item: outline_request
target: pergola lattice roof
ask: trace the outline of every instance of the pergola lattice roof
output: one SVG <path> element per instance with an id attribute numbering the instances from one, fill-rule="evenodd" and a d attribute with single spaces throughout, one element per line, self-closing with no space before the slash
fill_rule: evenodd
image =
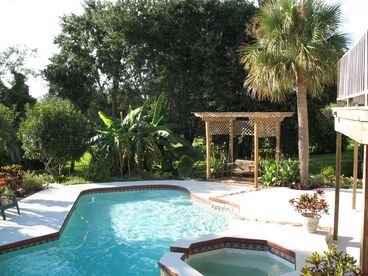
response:
<path id="1" fill-rule="evenodd" d="M 256 118 L 279 119 L 282 121 L 284 118 L 293 116 L 293 112 L 194 112 L 193 114 L 197 117 L 204 119 L 202 120 L 211 119 L 220 120 L 224 119 L 237 118 L 247 118 L 254 119 Z"/>
<path id="2" fill-rule="evenodd" d="M 200 118 L 206 122 L 211 122 L 209 125 L 209 135 L 221 135 L 233 133 L 233 135 L 250 136 L 254 136 L 254 121 L 259 123 L 258 137 L 272 137 L 277 136 L 277 130 L 281 122 L 287 117 L 291 117 L 294 112 L 194 112 L 195 116 Z M 232 126 L 234 130 L 230 130 Z M 236 120 L 238 118 L 241 120 Z"/>

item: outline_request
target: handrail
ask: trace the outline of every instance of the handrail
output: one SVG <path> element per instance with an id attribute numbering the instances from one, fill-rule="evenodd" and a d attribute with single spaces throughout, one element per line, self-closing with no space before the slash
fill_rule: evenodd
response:
<path id="1" fill-rule="evenodd" d="M 338 62 L 338 95 L 337 100 L 344 100 L 365 95 L 367 99 L 368 91 L 368 30 L 354 47 L 347 52 Z M 365 100 L 365 104 L 367 104 L 367 100 Z"/>

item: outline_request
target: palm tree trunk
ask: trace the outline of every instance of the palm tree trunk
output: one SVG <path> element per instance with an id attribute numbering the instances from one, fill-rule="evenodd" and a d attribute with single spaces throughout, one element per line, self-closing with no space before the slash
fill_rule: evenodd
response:
<path id="1" fill-rule="evenodd" d="M 300 167 L 300 180 L 301 184 L 308 184 L 309 180 L 309 133 L 308 116 L 307 95 L 307 91 L 306 87 L 300 79 L 297 80 L 297 102 L 298 124 L 298 148 Z"/>

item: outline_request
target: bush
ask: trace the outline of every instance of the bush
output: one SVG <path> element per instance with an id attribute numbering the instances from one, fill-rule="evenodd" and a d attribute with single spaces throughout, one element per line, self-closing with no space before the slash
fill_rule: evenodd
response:
<path id="1" fill-rule="evenodd" d="M 187 177 L 191 171 L 194 164 L 194 163 L 193 159 L 192 159 L 186 155 L 182 155 L 178 163 L 177 168 L 180 176 L 185 177 Z"/>
<path id="2" fill-rule="evenodd" d="M 24 173 L 22 170 L 21 165 L 14 164 L 12 165 L 4 166 L 0 168 L 0 179 L 4 179 L 3 189 L 9 190 L 13 192 L 17 191 L 18 189 L 23 188 L 25 179 L 24 178 Z"/>
<path id="3" fill-rule="evenodd" d="M 229 161 L 228 155 L 225 150 L 226 146 L 225 144 L 221 147 L 212 145 L 211 150 L 211 173 L 215 178 L 222 177 L 224 176 L 227 171 L 227 165 Z"/>
<path id="4" fill-rule="evenodd" d="M 99 158 L 97 158 L 92 155 L 92 157 L 89 164 L 88 165 L 84 165 L 82 171 L 82 177 L 87 180 L 94 181 L 101 181 L 109 179 L 112 176 L 111 171 L 111 167 L 112 165 L 104 160 Z"/>
<path id="5" fill-rule="evenodd" d="M 321 275 L 321 276 L 328 275 L 340 276 L 349 275 L 361 275 L 360 267 L 356 264 L 356 260 L 353 257 L 346 253 L 340 252 L 336 252 L 336 247 L 334 244 L 330 249 L 322 255 L 316 252 L 312 253 L 312 255 L 306 259 L 306 265 L 301 270 L 302 275 L 306 276 Z"/>
<path id="6" fill-rule="evenodd" d="M 23 144 L 22 146 L 26 156 L 32 159 L 37 159 L 43 162 L 46 169 L 55 176 L 59 175 L 62 169 L 69 160 L 77 160 L 85 153 L 88 143 L 88 123 L 84 116 L 68 101 L 62 101 L 52 100 L 39 103 L 30 108 L 27 108 L 25 118 L 20 125 L 18 135 Z"/>
<path id="7" fill-rule="evenodd" d="M 310 188 L 316 188 L 329 186 L 330 187 L 335 185 L 335 172 L 333 167 L 329 166 L 324 168 L 323 168 L 320 173 L 316 175 L 312 175 L 310 178 Z"/>
<path id="8" fill-rule="evenodd" d="M 46 182 L 42 175 L 36 175 L 35 173 L 31 172 L 27 172 L 25 175 L 25 181 L 24 188 L 27 193 L 33 191 L 38 191 L 43 189 L 43 186 Z"/>
<path id="9" fill-rule="evenodd" d="M 272 160 L 262 160 L 260 163 L 260 168 L 262 180 L 264 185 L 269 186 L 287 186 L 293 182 L 297 181 L 299 177 L 299 162 L 295 160 L 289 159 L 283 159 L 279 161 L 270 159 Z"/>
<path id="10" fill-rule="evenodd" d="M 326 187 L 326 186 L 330 187 L 334 187 L 336 184 L 336 177 L 335 172 L 333 167 L 329 166 L 322 169 L 321 172 L 316 175 L 312 175 L 310 178 L 310 187 L 313 188 Z M 348 189 L 353 187 L 353 181 L 354 181 L 353 177 L 345 177 L 343 174 L 341 177 L 340 188 L 343 188 Z M 362 188 L 362 181 L 361 179 L 357 179 L 357 188 Z"/>

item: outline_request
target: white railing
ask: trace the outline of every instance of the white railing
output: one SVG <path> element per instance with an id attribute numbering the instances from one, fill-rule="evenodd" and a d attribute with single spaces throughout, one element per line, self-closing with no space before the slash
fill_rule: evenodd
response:
<path id="1" fill-rule="evenodd" d="M 368 85 L 368 30 L 354 47 L 350 50 L 342 57 L 338 63 L 338 95 L 337 100 L 348 100 L 353 98 L 360 97 L 364 95 L 364 105 L 367 105 Z"/>

